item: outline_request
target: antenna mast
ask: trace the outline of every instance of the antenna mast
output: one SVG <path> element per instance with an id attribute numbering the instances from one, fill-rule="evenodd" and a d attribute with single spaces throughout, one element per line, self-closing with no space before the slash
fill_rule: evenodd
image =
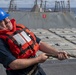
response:
<path id="1" fill-rule="evenodd" d="M 43 0 L 41 0 L 40 8 L 41 7 L 42 9 L 42 6 Z"/>
<path id="2" fill-rule="evenodd" d="M 60 11 L 60 1 L 55 1 L 55 7 L 54 11 L 57 11 L 55 12 Z"/>
<path id="3" fill-rule="evenodd" d="M 10 4 L 8 10 L 8 12 L 16 10 L 17 6 L 14 4 L 14 0 L 10 0 Z"/>
<path id="4" fill-rule="evenodd" d="M 45 1 L 44 10 L 45 13 L 46 11 L 46 5 L 47 1 Z"/>
<path id="5" fill-rule="evenodd" d="M 70 13 L 70 0 L 68 0 L 68 10 Z"/>
<path id="6" fill-rule="evenodd" d="M 35 5 L 37 5 L 37 0 L 35 0 L 34 6 Z"/>

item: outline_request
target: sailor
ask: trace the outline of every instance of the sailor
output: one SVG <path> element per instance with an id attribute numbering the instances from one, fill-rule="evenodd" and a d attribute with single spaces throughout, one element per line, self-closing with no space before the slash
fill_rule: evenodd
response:
<path id="1" fill-rule="evenodd" d="M 67 59 L 68 57 L 66 52 L 58 52 L 60 51 L 48 45 L 39 38 L 31 31 L 28 28 L 21 24 L 17 24 L 15 20 L 16 19 L 11 19 L 11 20 L 7 17 L 9 17 L 9 13 L 8 15 L 4 10 L 0 8 L 0 63 L 4 65 L 3 66 L 7 69 L 6 70 L 7 75 L 46 75 L 45 73 L 40 66 L 39 63 L 41 63 L 45 62 L 48 58 L 48 55 L 47 57 L 46 53 L 53 54 L 53 55 L 58 57 L 58 59 Z M 36 56 L 36 53 L 39 49 L 40 51 L 45 52 L 40 54 L 41 55 Z"/>

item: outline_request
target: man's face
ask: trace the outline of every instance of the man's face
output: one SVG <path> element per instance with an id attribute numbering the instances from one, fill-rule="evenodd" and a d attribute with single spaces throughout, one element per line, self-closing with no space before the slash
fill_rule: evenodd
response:
<path id="1" fill-rule="evenodd" d="M 5 20 L 0 21 L 0 30 L 12 30 L 13 28 L 12 24 L 9 18 L 8 17 L 4 19 Z"/>

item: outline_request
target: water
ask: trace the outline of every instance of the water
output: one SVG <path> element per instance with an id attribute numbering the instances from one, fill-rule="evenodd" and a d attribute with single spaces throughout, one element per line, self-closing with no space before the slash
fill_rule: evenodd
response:
<path id="1" fill-rule="evenodd" d="M 29 11 L 33 8 L 19 8 L 16 10 L 21 11 Z M 73 13 L 74 11 L 75 16 L 76 14 L 76 8 L 72 8 L 70 9 Z M 8 8 L 2 8 L 6 11 L 8 11 Z M 50 9 L 54 10 L 54 8 L 52 8 Z M 47 10 L 49 9 L 48 7 Z"/>
<path id="2" fill-rule="evenodd" d="M 71 11 L 74 12 L 75 16 L 76 14 L 76 8 L 71 8 Z"/>

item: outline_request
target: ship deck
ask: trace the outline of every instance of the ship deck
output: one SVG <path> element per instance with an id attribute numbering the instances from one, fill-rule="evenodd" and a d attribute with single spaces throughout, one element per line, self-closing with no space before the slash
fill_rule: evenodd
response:
<path id="1" fill-rule="evenodd" d="M 76 28 L 66 28 L 62 29 L 60 28 L 56 28 L 42 29 L 38 28 L 40 29 L 29 29 L 35 33 L 35 35 L 36 35 L 40 38 L 45 42 L 51 46 L 52 46 L 60 50 L 61 51 L 65 51 L 73 55 L 76 55 Z M 75 72 L 76 68 L 76 58 L 70 57 L 68 58 L 70 59 L 63 60 L 61 61 L 55 58 L 51 57 L 47 60 L 47 61 L 41 64 L 41 66 L 44 70 L 46 73 L 46 75 L 76 75 L 76 70 Z M 2 75 L 6 75 L 5 70 L 1 64 L 0 66 L 0 74 Z M 37 55 L 38 55 L 43 52 L 39 51 L 38 50 Z"/>

